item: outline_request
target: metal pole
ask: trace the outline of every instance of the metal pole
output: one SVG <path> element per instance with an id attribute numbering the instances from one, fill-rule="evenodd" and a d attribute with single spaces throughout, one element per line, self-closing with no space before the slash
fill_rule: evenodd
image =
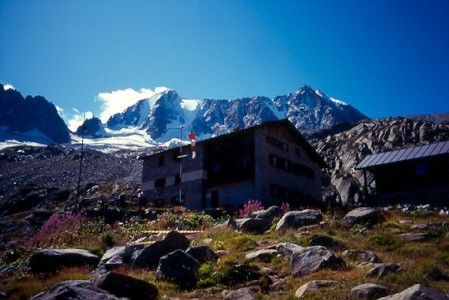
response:
<path id="1" fill-rule="evenodd" d="M 180 142 L 179 155 L 176 157 L 179 158 L 179 164 L 180 162 L 179 171 L 180 184 L 179 191 L 179 203 L 183 202 L 182 201 L 182 158 L 186 156 L 182 155 L 183 142 L 182 133 L 183 127 L 187 124 L 183 124 L 176 128 L 167 128 L 170 129 L 178 129 L 180 132 Z"/>
<path id="2" fill-rule="evenodd" d="M 179 196 L 179 204 L 183 203 L 182 202 L 182 129 L 184 125 L 181 125 L 180 128 L 180 154 L 179 152 L 180 160 L 180 169 L 179 167 L 180 179 Z"/>
<path id="3" fill-rule="evenodd" d="M 80 186 L 82 171 L 83 153 L 84 143 L 84 139 L 85 125 L 83 122 L 82 128 L 82 132 L 81 149 L 80 159 L 79 172 L 78 177 L 76 194 L 75 205 L 75 212 L 78 212 L 78 202 L 80 190 Z"/>

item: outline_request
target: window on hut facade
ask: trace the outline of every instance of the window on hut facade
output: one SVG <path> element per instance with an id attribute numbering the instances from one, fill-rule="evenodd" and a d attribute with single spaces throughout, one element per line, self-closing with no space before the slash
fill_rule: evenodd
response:
<path id="1" fill-rule="evenodd" d="M 160 178 L 155 180 L 155 185 L 154 183 L 155 188 L 160 188 L 164 187 L 166 183 L 166 179 L 164 178 Z"/>

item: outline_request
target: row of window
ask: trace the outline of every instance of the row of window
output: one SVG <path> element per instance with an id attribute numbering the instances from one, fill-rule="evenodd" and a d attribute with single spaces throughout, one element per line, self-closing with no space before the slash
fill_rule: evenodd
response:
<path id="1" fill-rule="evenodd" d="M 155 180 L 154 185 L 155 188 L 162 188 L 166 186 L 166 178 L 159 178 Z M 175 184 L 180 184 L 181 182 L 181 178 L 178 172 L 175 176 Z"/>
<path id="2" fill-rule="evenodd" d="M 267 143 L 283 150 L 287 152 L 289 151 L 289 145 L 286 143 L 278 139 L 271 136 L 266 136 L 266 139 Z M 295 147 L 294 151 L 295 155 L 300 156 L 301 156 L 301 153 L 300 148 L 296 147 Z"/>
<path id="3" fill-rule="evenodd" d="M 315 179 L 315 175 L 313 170 L 310 168 L 304 165 L 292 162 L 289 160 L 270 153 L 269 158 L 269 163 L 273 166 L 284 170 L 288 172 L 291 172 L 297 175 L 302 176 L 308 179 L 313 180 Z"/>
<path id="4" fill-rule="evenodd" d="M 270 136 L 266 136 L 266 142 L 278 148 L 282 149 L 286 151 L 288 151 L 289 147 L 288 144 L 287 144 L 283 142 L 282 141 Z"/>

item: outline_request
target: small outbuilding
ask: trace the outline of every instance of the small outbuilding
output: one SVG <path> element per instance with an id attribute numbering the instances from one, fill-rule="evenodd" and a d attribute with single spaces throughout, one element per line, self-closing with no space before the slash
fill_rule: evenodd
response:
<path id="1" fill-rule="evenodd" d="M 162 152 L 143 157 L 142 189 L 144 198 L 158 206 L 178 204 L 190 209 L 201 210 L 211 208 L 220 208 L 236 209 L 250 199 L 260 200 L 266 206 L 287 203 L 294 207 L 321 203 L 322 170 L 326 165 L 323 160 L 290 121 L 286 120 L 266 122 L 259 125 L 195 143 L 195 157 L 192 156 L 190 146 L 170 149 Z"/>
<path id="2" fill-rule="evenodd" d="M 361 170 L 364 176 L 364 186 L 365 196 L 376 204 L 383 205 L 402 203 L 413 204 L 432 204 L 440 206 L 447 206 L 449 203 L 449 141 L 445 141 L 398 150 L 379 153 L 370 155 L 364 158 L 355 168 Z M 375 192 L 370 194 L 370 190 Z"/>

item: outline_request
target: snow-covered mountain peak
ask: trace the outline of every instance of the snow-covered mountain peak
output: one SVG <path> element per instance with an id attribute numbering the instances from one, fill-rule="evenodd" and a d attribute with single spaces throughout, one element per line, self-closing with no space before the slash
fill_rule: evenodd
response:
<path id="1" fill-rule="evenodd" d="M 343 106 L 347 106 L 350 105 L 345 102 L 331 97 L 329 97 L 330 100 L 338 105 Z"/>
<path id="2" fill-rule="evenodd" d="M 111 136 L 117 135 L 122 137 L 125 132 L 143 134 L 147 139 L 157 143 L 161 143 L 174 139 L 179 139 L 180 130 L 175 130 L 184 125 L 197 133 L 199 140 L 233 131 L 237 128 L 247 128 L 271 120 L 277 120 L 287 118 L 300 130 L 328 128 L 340 122 L 357 121 L 366 117 L 355 109 L 341 101 L 329 97 L 319 90 L 315 90 L 305 84 L 295 92 L 279 96 L 273 99 L 262 96 L 249 97 L 232 100 L 204 99 L 192 99 L 182 98 L 175 90 L 167 88 L 157 88 L 155 94 L 148 98 L 139 101 L 122 112 L 111 117 L 106 124 L 106 132 Z"/>

